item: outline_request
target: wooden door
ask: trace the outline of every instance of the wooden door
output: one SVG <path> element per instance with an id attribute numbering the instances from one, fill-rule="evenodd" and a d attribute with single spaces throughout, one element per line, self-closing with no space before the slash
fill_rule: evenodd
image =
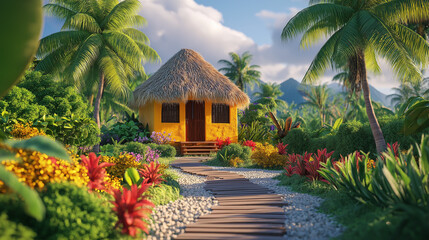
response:
<path id="1" fill-rule="evenodd" d="M 192 101 L 188 101 L 186 104 L 186 140 L 189 141 L 205 141 L 205 105 L 204 101 L 202 102 Z"/>

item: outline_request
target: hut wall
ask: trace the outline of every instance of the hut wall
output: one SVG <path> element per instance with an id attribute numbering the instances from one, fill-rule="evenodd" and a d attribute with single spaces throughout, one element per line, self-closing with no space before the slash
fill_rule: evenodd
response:
<path id="1" fill-rule="evenodd" d="M 206 101 L 205 105 L 206 125 L 206 141 L 213 141 L 219 138 L 224 139 L 228 137 L 231 138 L 232 142 L 238 142 L 237 113 L 237 108 L 230 106 L 230 123 L 212 123 L 212 102 Z"/>
<path id="2" fill-rule="evenodd" d="M 154 103 L 152 102 L 150 102 L 139 108 L 139 121 L 145 125 L 147 124 L 149 125 L 149 129 L 150 131 L 154 131 Z"/>
<path id="3" fill-rule="evenodd" d="M 186 117 L 185 110 L 186 108 L 185 103 L 180 103 L 180 107 L 179 105 L 180 111 L 179 118 L 180 122 L 178 123 L 162 123 L 161 119 L 162 117 L 162 103 L 156 102 L 155 101 L 153 110 L 154 112 L 154 130 L 152 131 L 161 132 L 172 133 L 172 138 L 173 136 L 174 141 L 178 142 L 181 141 L 186 141 Z"/>

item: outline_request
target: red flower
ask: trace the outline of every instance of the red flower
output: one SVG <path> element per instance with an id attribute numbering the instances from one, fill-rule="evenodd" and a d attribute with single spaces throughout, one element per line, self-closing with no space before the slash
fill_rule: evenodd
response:
<path id="1" fill-rule="evenodd" d="M 216 145 L 220 148 L 218 149 L 222 149 L 225 146 L 230 145 L 232 141 L 231 140 L 228 136 L 227 138 L 224 139 L 226 140 L 223 140 L 219 138 L 216 139 Z"/>
<path id="2" fill-rule="evenodd" d="M 280 155 L 286 155 L 287 153 L 287 149 L 285 148 L 289 145 L 287 143 L 286 145 L 282 143 L 279 143 L 277 144 L 278 152 Z"/>
<path id="3" fill-rule="evenodd" d="M 140 176 L 144 178 L 143 184 L 144 183 L 156 185 L 161 183 L 161 182 L 165 180 L 161 178 L 162 176 L 163 175 L 159 173 L 159 168 L 160 164 L 156 164 L 153 162 L 151 162 L 149 166 L 149 164 L 144 164 L 142 169 L 139 169 Z"/>
<path id="4" fill-rule="evenodd" d="M 321 167 L 320 162 L 326 163 L 328 159 L 334 152 L 327 153 L 327 149 L 326 148 L 322 150 L 317 150 L 317 155 L 313 155 L 314 158 L 311 162 L 310 159 L 305 159 L 305 168 L 307 172 L 307 177 L 311 180 L 318 180 L 323 181 L 328 183 L 328 181 L 323 178 L 319 173 L 318 171 Z"/>
<path id="5" fill-rule="evenodd" d="M 83 155 L 81 155 L 82 162 L 83 166 L 85 166 L 88 171 L 88 176 L 90 180 L 88 184 L 88 187 L 92 190 L 96 189 L 103 190 L 104 188 L 104 180 L 105 174 L 106 172 L 104 168 L 107 167 L 115 165 L 114 163 L 103 163 L 99 164 L 99 160 L 101 156 L 97 157 L 92 151 L 90 154 L 89 152 L 89 158 Z"/>
<path id="6" fill-rule="evenodd" d="M 251 140 L 247 140 L 241 145 L 251 147 L 252 149 L 252 151 L 254 151 L 256 146 L 256 143 Z"/>
<path id="7" fill-rule="evenodd" d="M 140 229 L 147 233 L 149 232 L 147 227 L 147 223 L 142 220 L 145 219 L 149 219 L 149 215 L 152 211 L 151 207 L 155 206 L 153 203 L 146 199 L 146 197 L 142 194 L 148 189 L 149 185 L 143 183 L 139 189 L 137 185 L 132 185 L 130 190 L 123 188 L 123 192 L 114 188 L 113 195 L 116 201 L 112 201 L 114 206 L 113 211 L 115 211 L 118 217 L 118 221 L 114 227 L 122 226 L 122 233 L 135 237 L 138 229 Z"/>

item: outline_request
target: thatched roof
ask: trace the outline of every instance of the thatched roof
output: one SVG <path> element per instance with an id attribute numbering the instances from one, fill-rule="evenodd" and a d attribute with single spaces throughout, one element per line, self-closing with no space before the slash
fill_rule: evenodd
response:
<path id="1" fill-rule="evenodd" d="M 218 103 L 224 103 L 233 106 L 244 107 L 249 104 L 249 97 L 243 92 L 233 83 L 226 77 L 220 73 L 198 53 L 189 49 L 182 49 L 169 60 L 154 74 L 146 81 L 135 89 L 130 105 L 132 108 L 137 109 L 147 103 L 152 101 L 161 102 L 186 102 L 188 99 L 212 101 Z"/>

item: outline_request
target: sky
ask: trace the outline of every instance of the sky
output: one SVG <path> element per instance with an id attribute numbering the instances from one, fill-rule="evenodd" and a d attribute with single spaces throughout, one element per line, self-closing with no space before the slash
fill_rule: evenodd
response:
<path id="1" fill-rule="evenodd" d="M 221 59 L 230 60 L 228 53 L 233 52 L 240 54 L 248 50 L 253 56 L 252 64 L 260 65 L 261 81 L 280 83 L 290 78 L 301 81 L 309 65 L 323 43 L 322 42 L 308 49 L 301 49 L 299 45 L 300 37 L 284 42 L 280 40 L 281 31 L 289 19 L 308 5 L 308 1 L 304 0 L 140 0 L 142 4 L 139 14 L 147 19 L 148 25 L 141 30 L 148 36 L 151 42 L 150 46 L 156 50 L 162 59 L 161 63 L 151 64 L 147 62 L 144 66 L 147 73 L 153 73 L 164 63 L 182 48 L 188 48 L 197 51 L 209 62 L 217 68 L 222 67 L 217 63 Z M 386 63 L 381 63 L 383 74 L 375 76 L 370 74 L 369 83 L 384 93 L 392 93 L 391 88 L 400 84 Z M 45 17 L 43 37 L 60 30 L 61 22 L 51 17 Z M 335 73 L 330 70 L 320 80 L 324 83 L 329 83 Z"/>

